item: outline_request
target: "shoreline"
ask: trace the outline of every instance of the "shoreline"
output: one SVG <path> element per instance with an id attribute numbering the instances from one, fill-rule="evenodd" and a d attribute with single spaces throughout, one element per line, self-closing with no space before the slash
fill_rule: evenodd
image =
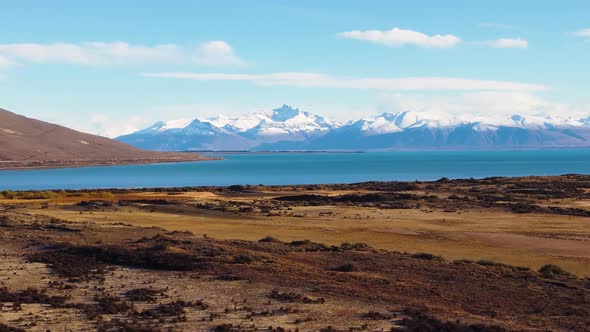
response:
<path id="1" fill-rule="evenodd" d="M 195 150 L 181 151 L 179 152 L 209 154 L 290 154 L 313 153 L 348 153 L 352 154 L 359 153 L 401 152 L 472 152 L 513 151 L 517 152 L 526 151 L 564 150 L 590 150 L 590 145 L 584 145 L 582 146 L 537 146 L 515 147 L 481 147 L 477 148 L 451 147 L 414 148 L 371 149 L 346 149 L 340 150 L 336 149 L 332 150 Z"/>
<path id="2" fill-rule="evenodd" d="M 577 178 L 590 180 L 590 174 L 576 173 L 566 173 L 554 175 L 535 175 L 513 176 L 493 176 L 478 178 L 448 178 L 444 177 L 434 180 L 379 180 L 371 181 L 351 182 L 283 184 L 244 184 L 222 185 L 204 185 L 170 186 L 132 187 L 112 187 L 90 188 L 66 189 L 47 189 L 15 190 L 7 189 L 7 191 L 27 193 L 45 192 L 49 191 L 56 192 L 64 191 L 68 192 L 89 193 L 99 192 L 128 193 L 173 193 L 187 191 L 201 191 L 216 190 L 233 192 L 237 194 L 242 194 L 247 192 L 256 188 L 267 188 L 275 190 L 290 189 L 304 191 L 310 188 L 332 188 L 335 190 L 339 190 L 344 187 L 364 188 L 367 187 L 378 187 L 386 185 L 391 185 L 410 186 L 418 184 L 429 184 L 476 183 L 488 181 L 534 181 L 541 182 L 564 178 Z M 205 161 L 216 161 L 214 160 L 202 160 Z"/>
<path id="3" fill-rule="evenodd" d="M 173 163 L 192 162 L 209 161 L 224 160 L 220 157 L 212 157 L 195 154 L 195 158 L 180 158 L 134 159 L 100 161 L 90 160 L 69 160 L 59 161 L 55 160 L 39 161 L 32 161 L 28 162 L 24 161 L 0 161 L 0 172 L 5 171 L 19 171 L 34 170 L 57 169 L 96 167 L 123 166 L 134 165 L 164 164 Z"/>

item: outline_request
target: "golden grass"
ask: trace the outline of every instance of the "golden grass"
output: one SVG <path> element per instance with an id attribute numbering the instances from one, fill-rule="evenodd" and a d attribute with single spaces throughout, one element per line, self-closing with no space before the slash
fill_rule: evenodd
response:
<path id="1" fill-rule="evenodd" d="M 582 275 L 590 275 L 590 249 L 586 245 L 590 239 L 590 218 L 585 218 L 555 215 L 517 214 L 488 210 L 451 213 L 436 211 L 430 213 L 418 210 L 387 210 L 371 208 L 325 206 L 319 207 L 294 207 L 292 212 L 303 217 L 281 216 L 268 217 L 260 215 L 238 214 L 199 210 L 180 213 L 151 212 L 135 208 L 121 208 L 117 211 L 104 211 L 82 212 L 64 209 L 59 206 L 51 205 L 47 210 L 30 207 L 20 210 L 29 213 L 39 213 L 72 221 L 106 223 L 120 222 L 147 227 L 155 226 L 170 230 L 188 230 L 197 235 L 205 235 L 219 239 L 257 240 L 268 235 L 286 241 L 307 239 L 328 244 L 340 244 L 344 242 L 363 242 L 380 249 L 414 252 L 429 252 L 450 259 L 490 260 L 513 265 L 530 267 L 536 269 L 548 263 L 560 265 L 566 270 Z M 219 195 L 207 192 L 192 192 L 172 197 L 200 201 L 223 200 Z M 137 193 L 118 195 L 111 199 L 155 198 L 171 197 L 161 193 Z M 332 216 L 320 216 L 320 212 L 333 212 Z M 75 201 L 71 198 L 55 200 L 54 202 Z M 238 197 L 243 202 L 254 198 Z M 277 193 L 269 193 L 272 197 Z"/>

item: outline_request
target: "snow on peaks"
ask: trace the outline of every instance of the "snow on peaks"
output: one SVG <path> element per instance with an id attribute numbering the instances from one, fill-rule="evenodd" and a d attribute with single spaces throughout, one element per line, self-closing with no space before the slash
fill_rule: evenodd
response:
<path id="1" fill-rule="evenodd" d="M 282 106 L 267 112 L 257 112 L 235 116 L 218 115 L 210 118 L 203 118 L 183 119 L 157 123 L 141 132 L 146 133 L 169 133 L 182 132 L 186 134 L 195 133 L 204 133 L 234 134 L 247 137 L 266 136 L 277 136 L 294 135 L 294 137 L 309 137 L 324 134 L 344 125 L 287 105 Z M 527 129 L 547 129 L 555 127 L 574 126 L 590 127 L 590 117 L 583 119 L 577 119 L 570 117 L 553 117 L 536 115 L 504 114 L 488 114 L 452 113 L 417 111 L 404 111 L 395 113 L 384 113 L 353 122 L 345 126 L 353 126 L 367 135 L 376 135 L 399 132 L 417 128 L 436 128 L 462 126 L 469 126 L 478 131 L 485 131 L 496 130 L 501 127 L 511 127 Z"/>
<path id="2" fill-rule="evenodd" d="M 172 121 L 164 122 L 159 122 L 160 126 L 157 130 L 161 132 L 177 129 L 182 129 L 186 127 L 192 123 L 194 119 L 190 118 L 191 119 L 187 118 L 186 119 L 170 120 Z"/>
<path id="3" fill-rule="evenodd" d="M 284 122 L 297 116 L 298 116 L 303 113 L 299 109 L 295 108 L 293 108 L 287 105 L 284 105 L 279 108 L 273 110 L 270 116 L 270 117 L 273 121 L 280 122 Z"/>
<path id="4" fill-rule="evenodd" d="M 453 127 L 465 125 L 470 126 L 474 129 L 479 131 L 490 130 L 495 130 L 501 127 L 510 127 L 532 129 L 548 129 L 554 127 L 581 126 L 590 126 L 590 118 L 584 119 L 575 119 L 571 117 L 564 118 L 547 116 L 524 116 L 517 114 L 510 115 L 456 114 L 434 113 L 409 111 L 405 111 L 394 114 L 384 113 L 373 117 L 367 118 L 357 122 L 357 126 L 368 135 L 373 135 L 391 133 L 402 131 L 409 129 L 423 127 L 432 128 Z"/>
<path id="5" fill-rule="evenodd" d="M 250 136 L 258 134 L 266 136 L 295 134 L 307 136 L 326 132 L 337 127 L 337 124 L 322 117 L 305 112 L 287 105 L 284 105 L 269 112 L 258 112 L 235 116 L 218 115 L 213 117 L 205 118 L 197 118 L 174 120 L 166 122 L 159 121 L 150 127 L 139 132 L 156 134 L 161 133 L 172 133 L 181 132 L 185 134 L 204 134 L 208 133 L 245 134 Z"/>
<path id="6" fill-rule="evenodd" d="M 370 134 L 381 134 L 399 132 L 407 129 L 423 127 L 424 126 L 433 128 L 451 126 L 463 122 L 459 119 L 446 117 L 438 114 L 410 111 L 405 111 L 394 114 L 390 113 L 384 113 L 374 117 L 362 120 L 364 125 L 360 126 L 362 130 Z"/>

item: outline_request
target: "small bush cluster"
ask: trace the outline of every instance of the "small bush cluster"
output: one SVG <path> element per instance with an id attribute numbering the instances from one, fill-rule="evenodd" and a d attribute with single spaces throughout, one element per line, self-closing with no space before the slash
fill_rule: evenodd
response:
<path id="1" fill-rule="evenodd" d="M 45 304 L 57 307 L 63 306 L 68 297 L 64 296 L 53 296 L 47 295 L 44 291 L 34 288 L 28 288 L 24 290 L 15 292 L 11 292 L 6 288 L 0 288 L 0 302 L 10 302 L 16 305 L 14 307 L 20 307 L 20 304 L 27 304 L 32 303 Z"/>
<path id="2" fill-rule="evenodd" d="M 0 323 L 0 332 L 25 332 L 25 330 L 21 328 L 11 326 Z"/>
<path id="3" fill-rule="evenodd" d="M 241 253 L 243 254 L 239 254 L 234 257 L 233 262 L 237 264 L 249 264 L 253 263 L 258 260 L 258 257 L 256 257 L 250 254 L 246 253 Z"/>
<path id="4" fill-rule="evenodd" d="M 232 324 L 221 324 L 212 329 L 213 332 L 238 332 L 242 330 L 241 327 L 237 326 L 235 326 Z"/>
<path id="5" fill-rule="evenodd" d="M 428 253 L 415 253 L 417 254 L 412 254 L 412 257 L 416 259 L 428 260 L 435 261 L 445 261 L 443 260 L 445 259 L 440 256 L 435 255 Z"/>
<path id="6" fill-rule="evenodd" d="M 337 266 L 332 269 L 333 271 L 342 272 L 352 272 L 359 271 L 359 268 L 356 264 L 352 263 L 346 263 Z"/>
<path id="7" fill-rule="evenodd" d="M 261 316 L 266 317 L 270 317 L 279 315 L 296 314 L 301 312 L 297 309 L 295 309 L 288 307 L 280 307 L 280 308 L 272 310 L 253 311 L 249 313 L 246 317 L 247 319 L 251 319 L 253 317 Z"/>
<path id="8" fill-rule="evenodd" d="M 338 331 L 331 326 L 327 326 L 329 327 L 322 328 L 318 331 L 323 332 L 336 332 Z"/>
<path id="9" fill-rule="evenodd" d="M 153 290 L 155 289 L 141 288 L 135 288 L 137 289 L 132 289 L 128 291 L 124 294 L 126 298 L 130 301 L 137 302 L 154 302 L 157 295 L 163 295 L 163 291 Z"/>
<path id="10" fill-rule="evenodd" d="M 125 321 L 120 320 L 115 318 L 109 321 L 99 320 L 97 326 L 97 331 L 100 332 L 121 331 L 128 332 L 160 332 L 163 330 L 159 328 L 158 329 L 157 324 L 151 324 L 157 326 L 150 326 L 146 324 L 135 321 L 131 322 Z"/>
<path id="11" fill-rule="evenodd" d="M 429 316 L 422 311 L 414 309 L 408 308 L 404 310 L 404 314 L 409 316 L 401 320 L 400 325 L 403 327 L 397 328 L 393 328 L 392 331 L 407 332 L 487 332 L 508 332 L 503 327 L 480 324 L 465 325 L 457 322 L 442 321 L 436 318 Z"/>
<path id="12" fill-rule="evenodd" d="M 235 281 L 244 280 L 240 277 L 235 275 L 227 274 L 222 274 L 218 276 L 217 279 L 223 281 Z"/>
<path id="13" fill-rule="evenodd" d="M 146 319 L 160 319 L 164 317 L 184 316 L 185 312 L 185 308 L 194 308 L 198 310 L 208 310 L 208 305 L 199 300 L 195 301 L 184 301 L 180 300 L 169 303 L 159 305 L 154 308 L 147 309 L 144 311 L 137 313 L 138 317 Z"/>
<path id="14" fill-rule="evenodd" d="M 393 318 L 392 315 L 386 314 L 380 312 L 374 311 L 370 311 L 368 312 L 363 314 L 362 317 L 366 319 L 375 320 L 389 320 Z"/>
<path id="15" fill-rule="evenodd" d="M 127 312 L 133 309 L 133 305 L 129 303 L 124 301 L 118 297 L 107 295 L 98 295 L 94 297 L 95 303 L 86 305 L 82 305 L 82 311 L 91 319 L 96 319 L 102 315 L 107 314 L 118 314 Z"/>
<path id="16" fill-rule="evenodd" d="M 289 243 L 289 245 L 293 247 L 297 247 L 298 250 L 306 252 L 330 251 L 334 248 L 332 248 L 322 243 L 313 242 L 308 240 L 297 240 Z"/>
<path id="17" fill-rule="evenodd" d="M 311 298 L 298 293 L 292 292 L 282 292 L 277 289 L 273 289 L 268 297 L 272 299 L 278 300 L 284 302 L 299 302 L 307 304 L 321 304 L 325 303 L 325 299 L 320 297 L 321 298 Z"/>
<path id="18" fill-rule="evenodd" d="M 257 241 L 260 243 L 281 243 L 283 242 L 275 238 L 270 236 L 267 236 Z"/>
<path id="19" fill-rule="evenodd" d="M 496 261 L 486 260 L 478 260 L 476 263 L 483 266 L 491 266 L 506 267 L 507 265 L 502 263 L 494 262 Z"/>
<path id="20" fill-rule="evenodd" d="M 552 264 L 547 264 L 540 268 L 538 272 L 545 277 L 549 278 L 553 278 L 557 276 L 572 276 L 570 273 L 564 270 L 560 267 L 556 265 Z"/>

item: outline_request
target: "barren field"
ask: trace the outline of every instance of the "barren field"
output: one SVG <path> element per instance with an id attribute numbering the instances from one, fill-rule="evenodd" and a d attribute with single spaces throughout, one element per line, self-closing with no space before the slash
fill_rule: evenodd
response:
<path id="1" fill-rule="evenodd" d="M 255 331 L 259 330 L 300 331 L 398 330 L 403 331 L 590 331 L 590 177 L 572 175 L 559 177 L 493 178 L 478 180 L 441 180 L 434 182 L 395 182 L 301 186 L 246 186 L 94 191 L 3 192 L 0 197 L 0 331 L 24 330 L 43 331 L 85 330 L 116 331 Z"/>

